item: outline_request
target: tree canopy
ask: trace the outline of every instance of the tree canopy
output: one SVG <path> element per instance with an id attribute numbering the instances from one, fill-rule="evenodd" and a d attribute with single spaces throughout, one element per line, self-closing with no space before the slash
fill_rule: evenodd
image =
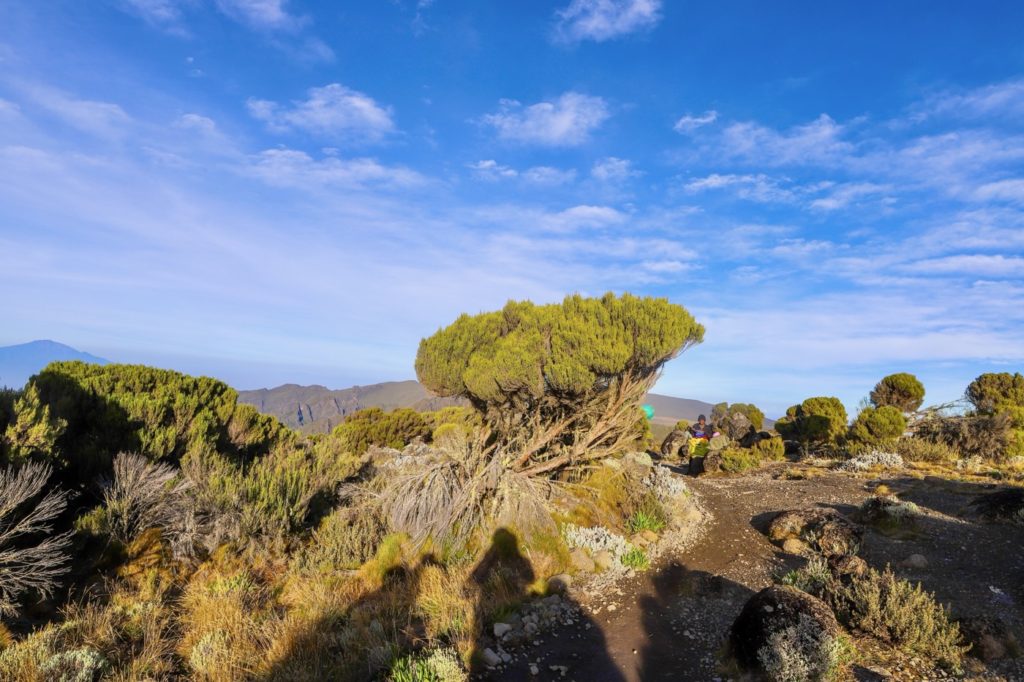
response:
<path id="1" fill-rule="evenodd" d="M 791 406 L 787 411 L 786 416 L 778 420 L 775 425 L 776 430 L 785 438 L 798 441 L 805 445 L 834 443 L 842 437 L 847 428 L 847 413 L 841 401 L 835 397 L 813 397 L 805 400 L 799 405 Z"/>
<path id="2" fill-rule="evenodd" d="M 925 389 L 923 385 L 913 374 L 905 373 L 897 373 L 886 376 L 878 382 L 870 394 L 870 401 L 876 407 L 892 406 L 903 412 L 914 412 L 922 405 L 925 394 Z"/>
<path id="3" fill-rule="evenodd" d="M 560 304 L 536 305 L 528 301 L 510 301 L 501 311 L 460 316 L 454 323 L 421 342 L 416 360 L 417 377 L 428 389 L 440 395 L 465 397 L 480 411 L 497 439 L 509 449 L 514 441 L 528 455 L 518 465 L 525 468 L 541 459 L 556 458 L 555 451 L 567 456 L 560 464 L 582 455 L 581 447 L 610 446 L 635 425 L 638 403 L 666 362 L 703 339 L 704 329 L 684 308 L 665 299 L 608 294 L 598 299 L 569 295 Z"/>

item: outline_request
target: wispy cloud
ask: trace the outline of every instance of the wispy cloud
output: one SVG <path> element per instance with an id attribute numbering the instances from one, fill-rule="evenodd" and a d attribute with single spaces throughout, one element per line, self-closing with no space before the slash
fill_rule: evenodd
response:
<path id="1" fill-rule="evenodd" d="M 577 146 L 586 142 L 594 131 L 610 117 L 608 104 L 600 97 L 567 91 L 552 102 L 541 102 L 524 107 L 519 101 L 502 99 L 498 113 L 485 115 L 481 120 L 484 124 L 494 128 L 500 139 L 513 142 L 559 147 Z"/>
<path id="2" fill-rule="evenodd" d="M 714 173 L 708 176 L 691 180 L 684 185 L 682 189 L 691 194 L 697 194 L 705 191 L 731 189 L 738 198 L 764 203 L 787 202 L 794 200 L 795 196 L 793 190 L 782 187 L 778 180 L 765 174 L 722 174 Z"/>
<path id="3" fill-rule="evenodd" d="M 753 122 L 733 123 L 724 129 L 721 136 L 721 151 L 725 156 L 765 165 L 779 166 L 792 165 L 827 164 L 841 160 L 853 151 L 854 145 L 844 138 L 844 127 L 825 113 L 808 124 L 795 126 L 785 131 L 778 131 Z"/>
<path id="4" fill-rule="evenodd" d="M 43 108 L 66 124 L 92 135 L 111 139 L 121 137 L 127 132 L 126 128 L 133 120 L 118 104 L 79 98 L 55 88 L 39 85 L 32 85 L 27 90 L 35 104 Z"/>
<path id="5" fill-rule="evenodd" d="M 642 172 L 634 168 L 630 160 L 613 157 L 606 157 L 595 162 L 591 169 L 591 176 L 598 181 L 605 183 L 623 183 L 631 179 L 641 176 Z"/>
<path id="6" fill-rule="evenodd" d="M 556 41 L 570 44 L 588 40 L 602 42 L 638 32 L 650 30 L 659 23 L 661 16 L 661 0 L 573 0 L 568 6 L 556 12 L 557 22 L 554 35 Z"/>
<path id="7" fill-rule="evenodd" d="M 252 158 L 251 163 L 243 167 L 243 171 L 272 185 L 302 189 L 315 189 L 323 187 L 360 188 L 371 186 L 390 188 L 408 188 L 425 184 L 426 180 L 421 174 L 405 167 L 384 165 L 372 158 L 343 159 L 334 157 L 315 159 L 305 152 L 288 149 L 273 149 L 264 151 Z"/>
<path id="8" fill-rule="evenodd" d="M 684 134 L 691 133 L 697 129 L 716 121 L 718 117 L 718 112 L 714 110 L 710 110 L 699 116 L 695 116 L 688 114 L 679 118 L 673 126 L 674 131 Z"/>
<path id="9" fill-rule="evenodd" d="M 826 196 L 820 197 L 811 201 L 810 207 L 817 210 L 831 211 L 845 208 L 862 199 L 869 197 L 876 197 L 880 194 L 889 192 L 893 189 L 891 185 L 865 182 L 857 183 L 844 183 L 831 188 Z"/>
<path id="10" fill-rule="evenodd" d="M 377 142 L 396 130 L 391 109 L 380 105 L 370 96 L 337 83 L 310 89 L 306 100 L 293 101 L 290 106 L 283 106 L 273 101 L 252 98 L 247 101 L 247 108 L 253 117 L 265 123 L 271 131 L 280 133 L 297 130 L 335 141 L 356 142 Z"/>
<path id="11" fill-rule="evenodd" d="M 476 161 L 466 166 L 472 170 L 475 177 L 487 181 L 491 181 L 519 179 L 524 182 L 537 185 L 556 186 L 572 183 L 576 177 L 576 169 L 563 169 L 547 166 L 534 166 L 521 171 L 506 165 L 500 164 L 492 159 Z"/>
<path id="12" fill-rule="evenodd" d="M 292 14 L 287 10 L 288 0 L 216 0 L 217 7 L 227 15 L 254 28 L 264 30 L 284 30 L 291 31 L 296 30 L 307 23 L 308 19 Z"/>

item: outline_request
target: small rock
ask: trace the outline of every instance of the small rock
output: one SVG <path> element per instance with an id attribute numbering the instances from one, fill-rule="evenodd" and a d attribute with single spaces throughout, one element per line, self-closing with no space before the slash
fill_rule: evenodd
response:
<path id="1" fill-rule="evenodd" d="M 530 663 L 529 668 L 530 674 L 534 676 L 538 675 L 539 674 L 539 670 L 538 666 L 534 663 Z"/>
<path id="2" fill-rule="evenodd" d="M 568 574 L 562 573 L 550 577 L 547 581 L 547 589 L 557 600 L 557 595 L 568 591 L 572 583 L 572 577 Z"/>
<path id="3" fill-rule="evenodd" d="M 650 530 L 645 530 L 640 533 L 650 544 L 658 541 L 658 535 L 654 532 Z"/>
<path id="4" fill-rule="evenodd" d="M 611 612 L 616 610 L 617 608 L 615 604 L 612 604 L 607 607 L 607 610 Z"/>
<path id="5" fill-rule="evenodd" d="M 801 555 L 807 550 L 807 544 L 798 539 L 794 538 L 787 538 L 783 543 L 782 548 L 784 552 L 796 555 Z"/>
<path id="6" fill-rule="evenodd" d="M 570 554 L 570 559 L 573 566 L 576 570 L 584 572 L 593 572 L 596 566 L 595 561 L 581 548 L 576 548 Z"/>
<path id="7" fill-rule="evenodd" d="M 490 667 L 494 667 L 502 663 L 502 658 L 490 648 L 485 648 L 482 653 L 482 657 L 485 664 Z"/>
<path id="8" fill-rule="evenodd" d="M 649 543 L 647 539 L 641 534 L 638 533 L 633 535 L 629 539 L 629 541 L 633 546 L 641 548 L 646 547 Z"/>
<path id="9" fill-rule="evenodd" d="M 511 630 L 512 626 L 506 623 L 498 622 L 493 625 L 493 632 L 495 637 L 500 638 Z"/>
<path id="10" fill-rule="evenodd" d="M 928 564 L 927 558 L 920 554 L 912 554 L 901 563 L 903 567 L 918 569 L 922 569 L 927 568 Z"/>
<path id="11" fill-rule="evenodd" d="M 607 570 L 613 566 L 615 562 L 614 556 L 609 550 L 602 550 L 594 554 L 593 560 L 597 568 L 601 570 Z"/>

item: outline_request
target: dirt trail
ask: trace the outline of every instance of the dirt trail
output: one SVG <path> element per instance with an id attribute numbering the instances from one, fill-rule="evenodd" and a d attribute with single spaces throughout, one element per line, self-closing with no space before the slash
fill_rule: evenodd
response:
<path id="1" fill-rule="evenodd" d="M 585 682 L 652 680 L 715 680 L 725 677 L 717 669 L 718 655 L 731 624 L 749 596 L 774 582 L 775 576 L 803 564 L 803 559 L 784 553 L 768 541 L 762 531 L 779 510 L 829 505 L 847 513 L 871 494 L 867 480 L 831 473 L 808 480 L 787 480 L 776 477 L 788 464 L 776 464 L 744 476 L 686 479 L 708 516 L 701 538 L 680 554 L 665 556 L 658 565 L 598 597 L 583 600 L 583 618 L 576 625 L 546 635 L 537 646 L 496 677 L 502 680 L 575 680 Z M 980 491 L 976 488 L 957 490 L 913 479 L 894 478 L 886 481 L 906 499 L 918 499 L 927 517 L 913 537 L 893 538 L 870 533 L 863 556 L 873 565 L 897 564 L 912 553 L 922 553 L 937 564 L 934 569 L 903 576 L 921 581 L 942 600 L 988 610 L 993 593 L 1003 600 L 1007 619 L 1020 626 L 1024 592 L 1024 557 L 1019 540 L 1019 529 L 968 523 L 949 515 Z"/>

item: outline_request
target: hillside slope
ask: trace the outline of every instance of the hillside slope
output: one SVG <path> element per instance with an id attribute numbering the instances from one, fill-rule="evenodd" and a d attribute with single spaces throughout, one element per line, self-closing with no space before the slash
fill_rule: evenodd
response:
<path id="1" fill-rule="evenodd" d="M 22 388 L 30 377 L 52 362 L 68 360 L 80 360 L 87 363 L 108 364 L 108 360 L 83 352 L 69 346 L 49 340 L 36 340 L 29 343 L 0 347 L 0 386 L 15 388 Z"/>

